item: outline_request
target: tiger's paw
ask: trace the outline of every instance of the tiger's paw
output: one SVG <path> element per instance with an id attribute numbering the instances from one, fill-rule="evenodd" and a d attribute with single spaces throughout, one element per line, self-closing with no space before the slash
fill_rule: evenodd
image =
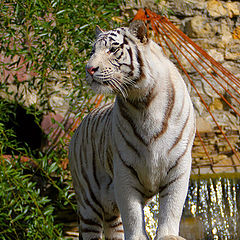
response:
<path id="1" fill-rule="evenodd" d="M 187 240 L 179 236 L 169 235 L 164 237 L 159 239 L 160 240 Z"/>

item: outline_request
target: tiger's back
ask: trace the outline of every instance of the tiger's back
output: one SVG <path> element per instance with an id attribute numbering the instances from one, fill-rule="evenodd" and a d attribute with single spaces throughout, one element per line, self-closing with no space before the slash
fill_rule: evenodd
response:
<path id="1" fill-rule="evenodd" d="M 106 230 L 111 229 L 106 232 L 106 240 L 108 235 L 112 235 L 111 230 L 114 230 L 119 239 L 123 238 L 123 230 L 122 223 L 115 199 L 114 194 L 114 187 L 112 177 L 113 168 L 112 163 L 112 152 L 109 143 L 111 132 L 111 123 L 110 118 L 112 110 L 112 104 L 96 109 L 84 118 L 71 140 L 69 155 L 71 172 L 78 205 L 78 214 L 80 222 L 80 228 L 79 226 L 80 235 L 79 239 L 99 239 L 102 235 L 104 225 Z"/>
<path id="2" fill-rule="evenodd" d="M 115 92 L 118 96 L 113 104 L 96 109 L 85 118 L 71 140 L 70 151 L 70 166 L 77 198 L 80 221 L 80 236 L 84 239 L 100 239 L 104 230 L 105 237 L 111 239 L 143 239 L 147 238 L 144 225 L 143 207 L 147 200 L 156 194 L 160 193 L 160 203 L 159 226 L 156 239 L 160 239 L 172 235 L 178 235 L 180 218 L 187 190 L 191 166 L 191 149 L 195 132 L 195 123 L 193 107 L 183 80 L 174 66 L 167 58 L 163 56 L 159 47 L 146 37 L 146 30 L 141 22 L 134 22 L 129 29 L 122 28 L 106 32 L 100 33 L 94 47 L 94 51 L 87 66 L 87 78 L 94 90 L 98 92 Z"/>
<path id="3" fill-rule="evenodd" d="M 105 210 L 103 208 L 104 203 L 101 199 L 106 193 L 101 194 L 101 191 L 105 190 L 104 184 L 110 186 L 112 183 L 112 162 L 109 160 L 113 158 L 112 157 L 111 149 L 109 147 L 109 138 L 111 131 L 111 121 L 109 121 L 111 113 L 112 108 L 112 104 L 96 109 L 90 113 L 87 117 L 84 118 L 71 140 L 71 145 L 69 155 L 70 160 L 71 158 L 71 171 L 74 176 L 73 178 L 78 178 L 79 181 L 75 182 L 74 183 L 76 191 L 80 197 L 85 190 L 86 199 L 89 191 L 98 196 L 92 198 L 97 199 L 97 200 L 101 206 L 101 216 Z M 103 162 L 103 159 L 108 159 L 108 162 Z M 87 188 L 83 185 L 84 181 Z"/>

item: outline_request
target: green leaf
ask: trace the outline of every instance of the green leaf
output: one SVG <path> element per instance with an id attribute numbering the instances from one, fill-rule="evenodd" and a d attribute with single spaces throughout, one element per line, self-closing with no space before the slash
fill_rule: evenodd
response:
<path id="1" fill-rule="evenodd" d="M 56 162 L 52 163 L 48 170 L 49 173 L 55 172 L 58 168 L 58 166 Z"/>

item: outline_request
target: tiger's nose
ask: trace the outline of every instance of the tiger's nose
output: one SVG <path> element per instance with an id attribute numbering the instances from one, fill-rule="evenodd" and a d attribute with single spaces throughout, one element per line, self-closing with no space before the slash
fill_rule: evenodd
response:
<path id="1" fill-rule="evenodd" d="M 86 69 L 88 73 L 92 76 L 99 68 L 100 67 L 94 67 L 96 68 L 92 67 L 87 67 Z"/>

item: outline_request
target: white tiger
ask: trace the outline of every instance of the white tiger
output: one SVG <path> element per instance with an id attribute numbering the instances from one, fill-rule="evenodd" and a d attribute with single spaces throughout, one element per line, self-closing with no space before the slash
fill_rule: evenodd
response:
<path id="1" fill-rule="evenodd" d="M 174 65 L 163 55 L 159 46 L 148 38 L 146 27 L 142 21 L 137 20 L 132 22 L 128 28 L 119 28 L 105 32 L 97 29 L 97 38 L 89 61 L 86 66 L 87 79 L 93 90 L 99 93 L 115 92 L 117 96 L 114 103 L 95 109 L 84 119 L 71 140 L 69 158 L 78 207 L 80 239 L 102 239 L 103 233 L 106 239 L 115 239 L 138 240 L 148 239 L 145 228 L 143 207 L 148 200 L 159 192 L 160 196 L 160 211 L 156 239 L 183 239 L 179 235 L 179 224 L 187 191 L 191 165 L 191 150 L 195 133 L 195 120 L 193 107 L 184 82 Z"/>

